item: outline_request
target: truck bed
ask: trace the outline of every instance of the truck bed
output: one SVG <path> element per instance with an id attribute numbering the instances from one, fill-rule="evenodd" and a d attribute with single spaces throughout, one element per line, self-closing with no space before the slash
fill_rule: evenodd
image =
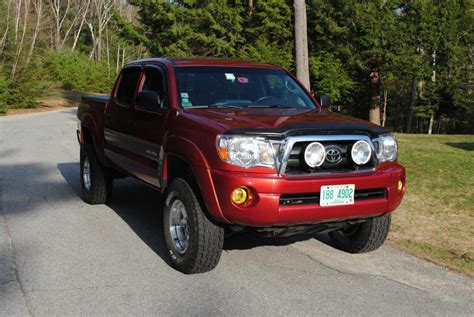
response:
<path id="1" fill-rule="evenodd" d="M 85 95 L 81 97 L 81 101 L 83 101 L 87 102 L 87 101 L 99 103 L 106 103 L 110 100 L 110 96 L 108 95 Z"/>

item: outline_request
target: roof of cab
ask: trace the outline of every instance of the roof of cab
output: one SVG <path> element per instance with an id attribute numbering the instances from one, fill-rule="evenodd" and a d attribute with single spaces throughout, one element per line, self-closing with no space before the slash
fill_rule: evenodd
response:
<path id="1" fill-rule="evenodd" d="M 182 67 L 183 66 L 222 66 L 245 67 L 265 68 L 278 69 L 282 68 L 273 65 L 240 60 L 230 59 L 206 58 L 148 58 L 130 62 L 126 65 L 128 66 L 136 64 L 143 64 L 157 62 L 166 63 L 170 63 L 176 66 Z"/>

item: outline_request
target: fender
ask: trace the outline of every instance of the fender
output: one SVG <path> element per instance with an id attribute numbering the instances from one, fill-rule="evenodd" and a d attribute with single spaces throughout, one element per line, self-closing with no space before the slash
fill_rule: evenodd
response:
<path id="1" fill-rule="evenodd" d="M 104 138 L 99 136 L 98 128 L 96 122 L 94 118 L 91 114 L 86 113 L 82 116 L 81 121 L 81 138 L 83 141 L 83 134 L 82 127 L 84 127 L 88 129 L 91 134 L 93 141 L 95 150 L 100 161 L 104 164 L 106 160 L 105 161 L 104 148 Z"/>
<path id="2" fill-rule="evenodd" d="M 166 184 L 167 178 L 167 161 L 166 157 L 169 155 L 174 155 L 185 161 L 191 168 L 200 189 L 201 194 L 208 211 L 213 218 L 225 223 L 230 223 L 230 221 L 225 218 L 219 203 L 212 179 L 210 167 L 202 152 L 196 144 L 189 140 L 178 136 L 173 135 L 168 137 L 163 146 L 165 154 L 165 157 L 163 165 L 163 177 Z"/>
<path id="3" fill-rule="evenodd" d="M 172 154 L 177 156 L 184 160 L 191 166 L 197 166 L 201 167 L 210 168 L 210 167 L 204 155 L 197 145 L 191 141 L 182 137 L 174 135 L 170 135 L 164 143 L 164 152 L 167 154 Z"/>

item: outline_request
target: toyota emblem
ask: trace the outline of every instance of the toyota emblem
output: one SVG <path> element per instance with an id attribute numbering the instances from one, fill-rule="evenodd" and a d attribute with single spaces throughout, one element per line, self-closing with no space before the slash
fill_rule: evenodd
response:
<path id="1" fill-rule="evenodd" d="M 342 157 L 341 151 L 338 148 L 334 147 L 329 147 L 326 152 L 326 158 L 327 162 L 331 164 L 335 164 L 341 161 Z"/>

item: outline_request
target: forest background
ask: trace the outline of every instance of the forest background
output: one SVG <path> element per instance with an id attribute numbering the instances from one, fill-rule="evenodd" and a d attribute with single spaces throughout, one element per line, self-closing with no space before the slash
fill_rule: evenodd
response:
<path id="1" fill-rule="evenodd" d="M 294 20 L 293 1 L 285 0 L 0 0 L 0 114 L 15 108 L 34 108 L 45 98 L 70 91 L 80 93 L 107 93 L 123 65 L 134 59 L 153 56 L 186 57 L 194 56 L 243 59 L 279 65 L 293 72 L 295 68 Z M 331 110 L 359 117 L 390 127 L 399 132 L 436 134 L 445 133 L 453 134 L 474 133 L 473 55 L 474 1 L 384 0 L 363 1 L 337 0 L 306 0 L 309 50 L 309 65 L 311 88 L 317 95 L 329 95 L 331 99 Z"/>

